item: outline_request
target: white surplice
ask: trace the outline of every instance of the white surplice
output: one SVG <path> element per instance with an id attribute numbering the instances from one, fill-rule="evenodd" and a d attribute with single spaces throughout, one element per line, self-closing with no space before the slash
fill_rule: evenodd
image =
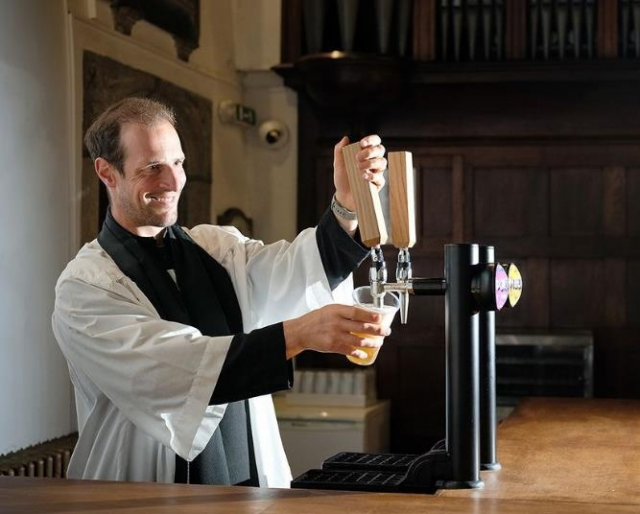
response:
<path id="1" fill-rule="evenodd" d="M 203 450 L 222 418 L 226 405 L 208 406 L 233 336 L 206 337 L 193 327 L 161 319 L 153 305 L 132 280 L 125 276 L 95 239 L 84 246 L 60 276 L 56 288 L 56 302 L 52 320 L 54 333 L 67 360 L 75 392 L 80 436 L 68 469 L 69 478 L 139 481 L 174 482 L 175 454 L 191 461 Z M 202 225 L 188 231 L 192 238 L 224 267 L 230 275 L 241 309 L 245 332 L 298 316 L 331 302 L 350 303 L 351 276 L 331 292 L 321 261 L 314 229 L 306 229 L 292 242 L 281 241 L 268 245 L 246 238 L 233 228 Z M 290 487 L 291 474 L 281 441 L 271 395 L 250 398 L 251 427 L 260 486 Z"/>

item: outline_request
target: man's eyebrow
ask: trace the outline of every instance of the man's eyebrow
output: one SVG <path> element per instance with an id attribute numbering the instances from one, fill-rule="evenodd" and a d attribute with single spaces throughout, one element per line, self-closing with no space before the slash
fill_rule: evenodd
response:
<path id="1" fill-rule="evenodd" d="M 148 162 L 143 166 L 139 169 L 146 169 L 155 165 L 161 164 L 165 161 L 159 160 L 153 160 L 155 161 L 150 161 Z"/>
<path id="2" fill-rule="evenodd" d="M 163 164 L 168 161 L 159 159 L 160 160 L 155 160 L 149 161 L 138 169 L 143 170 L 144 170 L 151 167 L 155 165 L 159 165 Z M 181 156 L 174 159 L 173 158 L 173 162 L 178 161 L 185 162 L 186 158 L 184 155 Z"/>

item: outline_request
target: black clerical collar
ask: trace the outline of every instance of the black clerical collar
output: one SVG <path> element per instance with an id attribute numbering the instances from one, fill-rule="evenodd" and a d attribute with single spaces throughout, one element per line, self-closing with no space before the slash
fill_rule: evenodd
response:
<path id="1" fill-rule="evenodd" d="M 164 236 L 160 239 L 154 236 L 139 236 L 132 233 L 132 236 L 145 252 L 154 257 L 158 258 L 164 268 L 168 270 L 172 270 L 175 268 L 171 245 L 171 238 L 167 229 L 164 229 Z"/>
<path id="2" fill-rule="evenodd" d="M 156 236 L 140 236 L 135 234 L 131 234 L 133 238 L 146 248 L 153 247 L 166 247 L 169 243 L 169 232 L 166 227 L 163 229 L 164 233 L 160 239 Z"/>

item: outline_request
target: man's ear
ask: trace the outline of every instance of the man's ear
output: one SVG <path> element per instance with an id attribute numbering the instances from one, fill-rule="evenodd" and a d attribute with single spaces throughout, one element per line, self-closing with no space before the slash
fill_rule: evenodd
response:
<path id="1" fill-rule="evenodd" d="M 115 174 L 119 172 L 106 160 L 104 158 L 98 157 L 94 162 L 95 170 L 100 180 L 104 183 L 107 188 L 111 188 L 115 187 L 116 183 L 116 179 Z"/>

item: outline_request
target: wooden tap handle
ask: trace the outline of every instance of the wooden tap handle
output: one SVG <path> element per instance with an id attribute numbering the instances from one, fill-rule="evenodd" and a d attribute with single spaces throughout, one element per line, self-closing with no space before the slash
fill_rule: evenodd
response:
<path id="1" fill-rule="evenodd" d="M 390 210 L 391 224 L 391 236 L 393 245 L 397 248 L 410 248 L 416 243 L 415 210 L 414 176 L 411 152 L 389 152 L 387 156 L 389 169 Z"/>
<path id="2" fill-rule="evenodd" d="M 361 149 L 360 143 L 355 143 L 343 147 L 342 151 L 348 175 L 349 186 L 356 203 L 356 208 L 361 239 L 364 244 L 369 247 L 385 244 L 388 238 L 387 231 L 379 195 L 376 186 L 362 178 L 362 172 L 357 168 L 356 155 Z"/>

